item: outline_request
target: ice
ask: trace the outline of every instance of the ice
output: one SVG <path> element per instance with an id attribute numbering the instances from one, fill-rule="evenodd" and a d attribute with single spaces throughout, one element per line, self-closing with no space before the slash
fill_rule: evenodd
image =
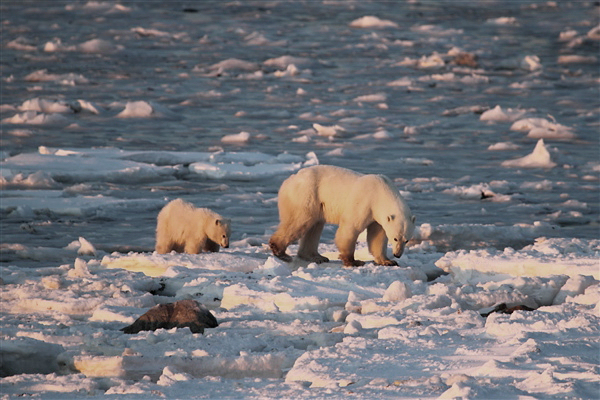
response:
<path id="1" fill-rule="evenodd" d="M 379 94 L 364 95 L 355 98 L 354 101 L 359 102 L 385 102 L 387 98 L 388 97 L 384 94 L 379 93 Z"/>
<path id="2" fill-rule="evenodd" d="M 520 118 L 525 114 L 525 110 L 513 109 L 503 109 L 498 105 L 491 109 L 486 111 L 481 114 L 480 119 L 481 121 L 492 122 L 511 122 L 516 120 Z"/>
<path id="3" fill-rule="evenodd" d="M 50 101 L 46 99 L 35 98 L 25 101 L 20 107 L 19 105 L 19 110 L 24 111 L 35 111 L 48 114 L 51 113 L 71 113 L 74 111 L 73 107 L 68 104 L 63 103 L 58 101 Z"/>
<path id="4" fill-rule="evenodd" d="M 492 151 L 496 151 L 515 150 L 519 149 L 522 147 L 520 145 L 510 142 L 499 142 L 488 146 L 488 150 Z"/>
<path id="5" fill-rule="evenodd" d="M 499 17 L 497 18 L 489 19 L 485 22 L 487 23 L 495 25 L 514 25 L 518 23 L 516 18 L 514 17 Z"/>
<path id="6" fill-rule="evenodd" d="M 250 133 L 243 131 L 238 134 L 228 135 L 223 136 L 220 140 L 224 143 L 245 143 L 249 141 L 251 136 Z"/>
<path id="7" fill-rule="evenodd" d="M 559 56 L 557 60 L 558 64 L 584 64 L 588 63 L 591 64 L 596 63 L 598 59 L 596 57 L 592 56 L 570 55 L 561 55 L 563 56 Z"/>
<path id="8" fill-rule="evenodd" d="M 77 84 L 88 84 L 89 80 L 82 75 L 73 73 L 62 74 L 58 74 L 48 73 L 48 69 L 43 69 L 41 70 L 35 71 L 27 75 L 24 79 L 25 81 L 34 82 L 55 82 L 63 84 L 67 84 L 73 86 Z"/>
<path id="9" fill-rule="evenodd" d="M 551 139 L 561 139 L 568 140 L 576 138 L 576 135 L 573 133 L 571 128 L 562 125 L 555 122 L 551 122 L 543 118 L 526 118 L 515 121 L 511 126 L 511 130 L 528 132 L 528 137 L 538 139 L 542 138 Z"/>
<path id="10" fill-rule="evenodd" d="M 397 28 L 398 24 L 394 22 L 389 20 L 381 19 L 375 16 L 365 16 L 355 20 L 350 23 L 350 26 L 356 28 Z"/>
<path id="11" fill-rule="evenodd" d="M 275 58 L 269 59 L 263 62 L 263 65 L 271 67 L 276 67 L 282 70 L 286 69 L 291 65 L 303 67 L 303 66 L 307 66 L 314 67 L 315 65 L 314 61 L 310 58 L 293 56 L 290 55 L 286 55 Z"/>
<path id="12" fill-rule="evenodd" d="M 39 113 L 35 111 L 26 111 L 20 114 L 16 114 L 12 117 L 3 119 L 2 122 L 6 124 L 19 124 L 42 125 L 64 125 L 68 122 L 66 118 L 59 114 L 51 114 Z"/>
<path id="13" fill-rule="evenodd" d="M 424 223 L 417 227 L 414 237 L 417 240 L 426 241 L 436 247 L 454 249 L 477 246 L 478 243 L 484 243 L 489 246 L 503 248 L 507 246 L 522 246 L 523 243 L 532 242 L 535 238 L 545 236 L 552 231 L 552 226 L 538 221 L 531 225 L 519 224 L 511 226 L 502 226 L 467 224 L 443 225 L 432 225 L 428 223 Z"/>
<path id="14" fill-rule="evenodd" d="M 522 168 L 554 168 L 557 164 L 551 160 L 551 156 L 546 147 L 543 139 L 539 139 L 532 153 L 526 156 L 516 159 L 503 161 L 501 165 L 505 167 Z"/>
<path id="15" fill-rule="evenodd" d="M 267 178 L 280 174 L 293 172 L 299 169 L 302 164 L 259 164 L 248 166 L 241 163 L 218 164 L 204 163 L 193 163 L 189 165 L 190 172 L 204 178 L 213 179 L 228 179 L 246 181 L 250 181 Z"/>
<path id="16" fill-rule="evenodd" d="M 117 46 L 107 40 L 95 38 L 81 43 L 77 45 L 64 45 L 60 39 L 55 39 L 45 43 L 43 48 L 44 52 L 52 53 L 55 52 L 79 52 L 93 54 L 103 54 L 112 53 L 122 49 L 122 46 Z"/>
<path id="17" fill-rule="evenodd" d="M 131 31 L 143 37 L 170 37 L 171 35 L 170 33 L 156 29 L 139 27 L 134 27 L 136 28 L 131 28 Z"/>
<path id="18" fill-rule="evenodd" d="M 172 167 L 159 167 L 132 161 L 112 159 L 109 164 L 106 157 L 83 157 L 79 155 L 70 155 L 40 154 L 29 153 L 7 158 L 1 163 L 2 169 L 9 169 L 13 175 L 18 173 L 29 174 L 44 170 L 56 181 L 73 183 L 104 180 L 112 182 L 143 181 L 159 181 L 175 172 Z"/>
<path id="19" fill-rule="evenodd" d="M 109 53 L 117 50 L 117 47 L 110 42 L 106 40 L 100 39 L 91 39 L 91 40 L 84 42 L 77 46 L 78 50 L 85 53 Z"/>
<path id="20" fill-rule="evenodd" d="M 63 353 L 64 349 L 62 346 L 31 338 L 24 337 L 14 340 L 1 340 L 0 353 L 2 357 L 2 365 L 0 372 L 1 376 L 7 376 L 23 374 L 51 374 L 59 371 L 58 365 L 55 361 L 59 354 Z"/>
<path id="21" fill-rule="evenodd" d="M 151 102 L 141 101 L 135 101 L 131 102 L 127 102 L 123 111 L 116 115 L 119 118 L 144 118 L 154 116 L 164 116 L 169 114 L 168 109 L 156 104 Z"/>
<path id="22" fill-rule="evenodd" d="M 467 252 L 463 250 L 447 254 L 436 262 L 436 266 L 453 274 L 455 278 L 465 282 L 471 279 L 480 279 L 481 275 L 489 274 L 519 276 L 535 276 L 566 275 L 570 276 L 587 275 L 600 279 L 600 273 L 598 269 L 598 242 L 585 243 L 580 247 L 581 243 L 576 239 L 571 240 L 561 239 L 539 239 L 534 245 L 528 246 L 519 251 L 506 247 L 504 251 L 490 250 L 474 250 Z"/>
<path id="23" fill-rule="evenodd" d="M 25 38 L 21 36 L 13 40 L 8 42 L 5 46 L 10 49 L 14 49 L 22 51 L 36 51 L 37 47 L 28 42 L 26 38 Z"/>
<path id="24" fill-rule="evenodd" d="M 226 71 L 231 70 L 238 70 L 252 72 L 258 70 L 259 66 L 255 63 L 243 60 L 235 59 L 227 59 L 212 65 L 210 68 L 212 70 L 217 70 L 221 71 L 222 70 Z"/>

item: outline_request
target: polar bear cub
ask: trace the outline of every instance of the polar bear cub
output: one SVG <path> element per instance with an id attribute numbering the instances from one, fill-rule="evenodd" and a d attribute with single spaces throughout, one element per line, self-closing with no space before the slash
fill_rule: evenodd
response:
<path id="1" fill-rule="evenodd" d="M 365 175 L 340 167 L 324 165 L 319 165 L 303 169 L 286 179 L 281 185 L 278 196 L 278 205 L 280 220 L 280 225 L 269 241 L 270 247 L 276 257 L 288 262 L 293 259 L 286 252 L 287 246 L 300 238 L 298 257 L 305 260 L 318 263 L 330 261 L 319 253 L 317 248 L 325 223 L 339 225 L 335 237 L 335 243 L 340 253 L 340 258 L 345 266 L 359 266 L 365 263 L 354 258 L 354 253 L 357 239 L 362 230 L 367 230 L 368 249 L 373 256 L 376 264 L 385 265 L 398 265 L 386 256 L 388 240 L 392 243 L 394 257 L 401 257 L 406 243 L 413 237 L 415 219 L 409 207 L 389 178 L 382 175 Z"/>
<path id="2" fill-rule="evenodd" d="M 156 240 L 156 252 L 164 254 L 172 251 L 198 254 L 204 251 L 213 252 L 218 252 L 221 246 L 225 248 L 229 247 L 230 227 L 230 220 L 206 208 L 197 208 L 192 204 L 180 199 L 175 199 L 164 206 L 157 217 Z"/>

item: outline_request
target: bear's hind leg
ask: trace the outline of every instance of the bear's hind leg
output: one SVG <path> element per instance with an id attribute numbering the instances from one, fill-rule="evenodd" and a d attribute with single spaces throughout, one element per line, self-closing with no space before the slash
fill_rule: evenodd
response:
<path id="1" fill-rule="evenodd" d="M 336 233 L 335 239 L 335 243 L 338 248 L 340 254 L 339 257 L 342 261 L 344 266 L 360 266 L 364 265 L 364 262 L 359 260 L 355 260 L 354 253 L 359 232 L 357 234 L 356 230 L 351 227 L 340 224 Z"/>
<path id="2" fill-rule="evenodd" d="M 328 262 L 330 260 L 328 258 L 323 256 L 318 253 L 318 246 L 319 242 L 325 223 L 324 221 L 319 221 L 311 227 L 301 239 L 298 252 L 298 257 L 306 261 L 318 263 Z"/>
<path id="3" fill-rule="evenodd" d="M 373 255 L 375 263 L 379 265 L 392 266 L 399 265 L 395 261 L 388 259 L 386 252 L 387 252 L 387 237 L 385 231 L 381 225 L 376 222 L 372 222 L 367 228 L 367 240 L 369 252 Z"/>
<path id="4" fill-rule="evenodd" d="M 286 221 L 282 220 L 276 232 L 270 237 L 269 244 L 270 248 L 275 256 L 283 261 L 288 262 L 292 262 L 292 257 L 286 253 L 287 247 L 293 242 L 297 240 L 305 234 L 308 230 L 308 229 L 314 225 L 314 221 L 304 220 L 299 221 L 295 219 L 289 219 Z"/>

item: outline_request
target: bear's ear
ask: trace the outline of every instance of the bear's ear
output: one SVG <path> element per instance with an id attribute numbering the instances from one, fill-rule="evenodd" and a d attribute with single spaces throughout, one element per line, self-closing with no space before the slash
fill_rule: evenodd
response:
<path id="1" fill-rule="evenodd" d="M 387 219 L 389 223 L 390 222 L 393 221 L 395 219 L 395 215 L 389 215 Z"/>
<path id="2" fill-rule="evenodd" d="M 217 219 L 215 222 L 215 223 L 217 226 L 221 225 L 221 220 Z"/>
<path id="3" fill-rule="evenodd" d="M 413 215 L 411 218 L 412 223 L 414 224 L 416 220 L 416 216 Z"/>

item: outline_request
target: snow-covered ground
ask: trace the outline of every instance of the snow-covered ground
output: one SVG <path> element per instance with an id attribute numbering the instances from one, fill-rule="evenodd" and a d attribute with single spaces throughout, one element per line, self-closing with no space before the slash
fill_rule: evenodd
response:
<path id="1" fill-rule="evenodd" d="M 600 395 L 599 74 L 599 7 L 592 2 L 317 1 L 305 2 L 30 2 L 2 1 L 2 71 L 0 177 L 0 294 L 0 392 L 4 397 L 83 398 L 99 397 L 160 398 L 596 398 Z M 277 191 L 283 179 L 305 166 L 330 163 L 366 173 L 385 173 L 395 182 L 417 217 L 417 231 L 397 267 L 342 267 L 333 244 L 334 226 L 326 226 L 319 250 L 333 261 L 318 265 L 296 260 L 290 265 L 273 258 L 265 243 L 278 224 Z M 232 246 L 215 254 L 153 254 L 156 215 L 162 206 L 178 196 L 232 219 Z M 120 330 L 156 304 L 194 298 L 211 310 L 220 326 L 195 335 L 187 328 L 125 334 Z M 370 260 L 365 242 L 360 240 L 356 258 Z M 511 313 L 491 312 L 500 305 L 522 308 Z"/>

